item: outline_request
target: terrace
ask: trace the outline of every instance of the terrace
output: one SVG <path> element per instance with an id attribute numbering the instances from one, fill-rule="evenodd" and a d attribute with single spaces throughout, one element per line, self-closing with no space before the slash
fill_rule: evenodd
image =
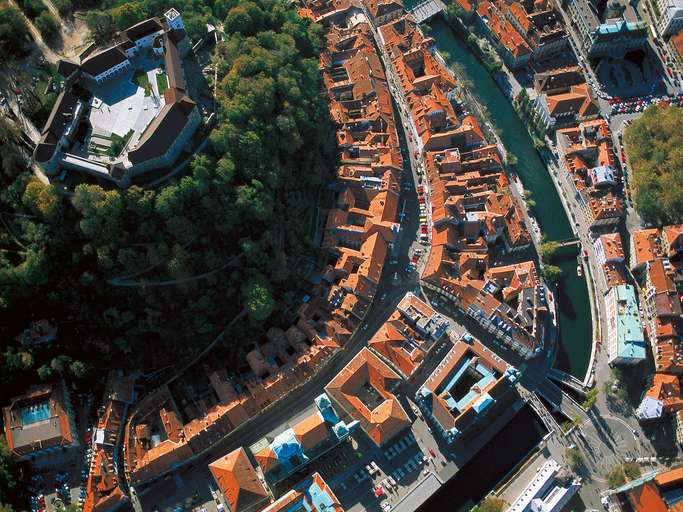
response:
<path id="1" fill-rule="evenodd" d="M 168 86 L 168 81 L 164 71 L 161 57 L 140 56 L 132 59 L 131 69 L 117 78 L 93 87 L 90 108 L 89 120 L 91 130 L 85 137 L 79 151 L 73 151 L 79 156 L 102 162 L 108 162 L 110 157 L 116 158 L 128 148 L 134 148 L 149 125 L 165 105 L 164 92 Z"/>

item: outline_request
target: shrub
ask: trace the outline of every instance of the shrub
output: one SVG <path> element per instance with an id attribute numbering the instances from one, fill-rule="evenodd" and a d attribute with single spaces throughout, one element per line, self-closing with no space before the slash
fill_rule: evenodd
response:
<path id="1" fill-rule="evenodd" d="M 72 11 L 72 4 L 71 0 L 52 0 L 55 6 L 59 12 L 60 14 L 65 15 Z"/>
<path id="2" fill-rule="evenodd" d="M 34 24 L 47 44 L 51 44 L 55 43 L 59 36 L 59 26 L 55 18 L 47 11 L 45 11 L 34 20 Z"/>
<path id="3" fill-rule="evenodd" d="M 42 1 L 43 0 L 22 0 L 19 4 L 22 10 L 23 10 L 27 17 L 33 20 L 37 18 L 40 14 L 47 10 L 46 8 Z"/>

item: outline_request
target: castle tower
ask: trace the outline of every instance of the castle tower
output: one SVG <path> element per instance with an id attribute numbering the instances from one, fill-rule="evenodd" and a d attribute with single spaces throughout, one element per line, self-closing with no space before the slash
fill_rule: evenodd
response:
<path id="1" fill-rule="evenodd" d="M 164 16 L 170 29 L 184 29 L 184 24 L 181 16 L 175 8 L 170 8 L 164 15 Z"/>

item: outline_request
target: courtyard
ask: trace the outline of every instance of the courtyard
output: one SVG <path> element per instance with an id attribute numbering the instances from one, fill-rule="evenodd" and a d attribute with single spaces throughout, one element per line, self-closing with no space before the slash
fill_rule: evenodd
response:
<path id="1" fill-rule="evenodd" d="M 106 160 L 108 156 L 116 157 L 127 147 L 134 147 L 146 129 L 165 104 L 163 93 L 168 86 L 168 80 L 162 68 L 161 59 L 142 56 L 132 59 L 130 68 L 116 78 L 93 87 L 89 120 L 91 127 L 91 133 L 84 145 L 89 156 L 98 155 Z"/>

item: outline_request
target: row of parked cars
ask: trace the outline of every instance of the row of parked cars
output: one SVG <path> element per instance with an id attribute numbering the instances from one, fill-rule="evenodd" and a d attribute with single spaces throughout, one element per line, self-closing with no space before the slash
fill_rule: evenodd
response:
<path id="1" fill-rule="evenodd" d="M 641 112 L 646 108 L 652 105 L 656 105 L 662 103 L 673 106 L 683 106 L 683 93 L 676 95 L 658 96 L 650 95 L 623 99 L 619 97 L 615 97 L 608 100 L 611 106 L 612 115 L 617 114 L 624 114 Z"/>
<path id="2" fill-rule="evenodd" d="M 424 186 L 420 184 L 417 188 L 419 205 L 420 211 L 420 241 L 423 245 L 427 245 L 429 241 L 427 205 L 427 201 L 426 197 L 424 193 Z"/>

